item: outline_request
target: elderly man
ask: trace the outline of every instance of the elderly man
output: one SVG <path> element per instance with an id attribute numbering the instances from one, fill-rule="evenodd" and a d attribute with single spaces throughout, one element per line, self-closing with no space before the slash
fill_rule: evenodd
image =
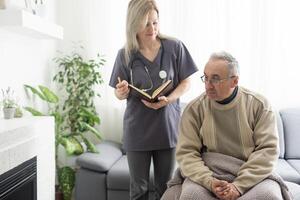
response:
<path id="1" fill-rule="evenodd" d="M 228 200 L 245 199 L 282 199 L 281 190 L 279 183 L 270 178 L 278 156 L 278 139 L 274 113 L 268 101 L 262 96 L 243 87 L 238 86 L 239 78 L 239 69 L 237 60 L 227 52 L 221 52 L 212 54 L 204 69 L 204 74 L 201 78 L 205 85 L 205 92 L 197 98 L 187 105 L 182 117 L 180 127 L 180 133 L 176 150 L 176 158 L 178 162 L 182 176 L 185 177 L 182 187 L 181 193 L 175 199 L 201 199 L 205 200 L 214 199 Z"/>

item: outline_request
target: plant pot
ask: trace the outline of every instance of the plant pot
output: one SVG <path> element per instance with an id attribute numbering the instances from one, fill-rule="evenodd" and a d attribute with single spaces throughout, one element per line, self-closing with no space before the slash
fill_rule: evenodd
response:
<path id="1" fill-rule="evenodd" d="M 12 119 L 14 116 L 15 112 L 15 108 L 3 108 L 4 118 L 5 119 Z"/>
<path id="2" fill-rule="evenodd" d="M 57 184 L 55 187 L 55 200 L 64 200 L 63 197 L 63 193 L 59 190 L 59 186 Z"/>

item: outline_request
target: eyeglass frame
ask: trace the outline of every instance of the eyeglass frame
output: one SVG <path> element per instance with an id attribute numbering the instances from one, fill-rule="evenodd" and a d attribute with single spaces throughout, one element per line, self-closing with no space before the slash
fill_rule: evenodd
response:
<path id="1" fill-rule="evenodd" d="M 232 79 L 232 78 L 236 77 L 236 75 L 230 76 L 226 78 L 222 79 L 219 79 L 213 78 L 209 80 L 208 80 L 207 76 L 203 75 L 200 77 L 200 78 L 203 83 L 209 83 L 213 85 L 217 85 L 226 80 Z"/>

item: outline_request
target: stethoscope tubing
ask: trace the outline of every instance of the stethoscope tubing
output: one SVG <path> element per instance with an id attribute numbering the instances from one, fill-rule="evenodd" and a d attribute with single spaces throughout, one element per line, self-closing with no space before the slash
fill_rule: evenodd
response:
<path id="1" fill-rule="evenodd" d="M 130 82 L 133 86 L 134 85 L 133 78 L 133 64 L 136 60 L 140 60 L 143 63 L 145 71 L 146 71 L 147 75 L 151 82 L 151 84 L 150 88 L 146 89 L 143 89 L 146 91 L 151 90 L 153 87 L 153 83 L 150 75 L 146 64 L 145 63 L 142 58 L 137 57 L 137 52 L 135 52 L 134 54 L 133 52 L 133 57 L 130 62 L 129 64 L 130 74 Z M 161 50 L 162 52 L 161 51 L 160 67 L 159 65 L 160 69 L 160 74 L 163 71 L 165 75 L 167 73 L 163 70 L 162 69 L 163 66 L 164 52 L 165 54 L 164 50 L 164 46 L 162 41 L 161 43 Z M 161 77 L 161 79 L 165 79 L 167 77 Z"/>

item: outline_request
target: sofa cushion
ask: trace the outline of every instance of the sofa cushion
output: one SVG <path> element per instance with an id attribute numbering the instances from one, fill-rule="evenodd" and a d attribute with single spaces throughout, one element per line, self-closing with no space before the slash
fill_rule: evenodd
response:
<path id="1" fill-rule="evenodd" d="M 104 173 L 100 173 L 92 170 L 80 168 L 76 173 L 75 195 L 75 200 L 92 200 L 107 199 L 106 188 L 106 174 Z"/>
<path id="2" fill-rule="evenodd" d="M 285 182 L 289 189 L 293 197 L 293 200 L 300 200 L 300 185 L 290 182 L 285 181 Z"/>
<path id="3" fill-rule="evenodd" d="M 89 152 L 82 154 L 78 157 L 76 161 L 79 166 L 96 171 L 102 172 L 106 172 L 111 168 L 114 163 L 122 157 L 122 153 L 120 144 L 113 142 L 109 141 L 105 141 L 98 144 L 97 143 L 96 147 L 99 152 L 99 154 L 95 153 L 89 153 Z"/>
<path id="4" fill-rule="evenodd" d="M 300 184 L 300 175 L 286 160 L 282 159 L 278 159 L 277 165 L 275 167 L 275 171 L 286 181 L 294 182 Z"/>
<path id="5" fill-rule="evenodd" d="M 300 141 L 300 108 L 295 108 L 291 109 L 285 109 L 280 111 L 280 114 L 282 119 L 285 137 L 285 158 L 288 159 L 295 159 L 300 158 L 300 153 L 299 149 Z"/>
<path id="6" fill-rule="evenodd" d="M 107 175 L 107 188 L 111 190 L 129 190 L 130 183 L 129 166 L 128 168 L 127 156 L 125 155 L 115 163 L 109 171 Z M 153 168 L 151 164 L 150 171 L 150 191 L 153 191 Z"/>
<path id="7" fill-rule="evenodd" d="M 287 160 L 290 165 L 294 168 L 296 169 L 296 172 L 297 170 L 300 175 L 300 160 L 298 159 L 289 159 Z"/>
<path id="8" fill-rule="evenodd" d="M 281 118 L 279 112 L 274 112 L 276 113 L 276 117 L 277 127 L 279 138 L 279 150 L 280 148 L 279 158 L 284 158 L 285 150 L 284 141 L 284 137 L 283 126 Z"/>
<path id="9" fill-rule="evenodd" d="M 107 192 L 107 200 L 130 200 L 129 194 L 129 190 L 114 190 L 108 189 Z"/>

